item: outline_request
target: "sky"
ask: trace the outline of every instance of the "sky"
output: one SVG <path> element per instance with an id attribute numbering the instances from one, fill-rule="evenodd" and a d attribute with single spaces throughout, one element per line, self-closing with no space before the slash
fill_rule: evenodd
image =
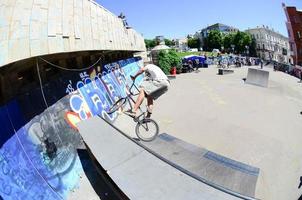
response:
<path id="1" fill-rule="evenodd" d="M 298 9 L 302 10 L 302 0 L 95 0 L 100 4 L 107 9 L 117 15 L 123 12 L 127 19 L 128 24 L 147 39 L 152 39 L 161 34 L 166 38 L 172 39 L 185 37 L 189 34 L 193 34 L 199 30 L 215 23 L 221 23 L 235 27 L 241 30 L 241 31 L 263 25 L 267 26 L 288 37 L 285 23 L 286 17 L 282 5 L 283 1 L 288 6 L 294 6 Z"/>

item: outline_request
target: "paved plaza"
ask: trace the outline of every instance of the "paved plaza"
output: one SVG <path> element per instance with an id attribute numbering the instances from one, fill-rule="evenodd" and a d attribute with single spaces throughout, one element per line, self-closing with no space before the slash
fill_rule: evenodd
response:
<path id="1" fill-rule="evenodd" d="M 302 109 L 302 85 L 297 78 L 288 75 L 282 72 L 276 72 L 269 68 L 263 68 L 269 71 L 269 83 L 268 88 L 245 84 L 243 80 L 247 75 L 247 67 L 233 69 L 235 73 L 224 75 L 217 75 L 218 69 L 213 66 L 201 69 L 198 73 L 179 74 L 177 78 L 171 81 L 171 87 L 167 94 L 158 99 L 155 103 L 153 118 L 158 121 L 160 128 L 160 133 L 166 133 L 185 141 L 237 161 L 260 168 L 260 173 L 257 181 L 255 197 L 261 199 L 281 200 L 286 199 L 298 199 L 301 194 L 298 189 L 299 178 L 302 173 L 301 165 L 302 161 L 301 133 L 302 127 L 302 117 L 299 113 Z M 121 116 L 117 121 L 119 127 L 135 138 L 132 122 L 124 123 L 125 116 Z"/>

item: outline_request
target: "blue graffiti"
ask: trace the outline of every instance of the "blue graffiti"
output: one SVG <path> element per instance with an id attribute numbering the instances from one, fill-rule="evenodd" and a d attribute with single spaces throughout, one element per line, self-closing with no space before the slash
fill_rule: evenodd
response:
<path id="1" fill-rule="evenodd" d="M 132 59 L 128 59 L 126 60 L 117 62 L 117 63 L 108 64 L 104 66 L 104 71 L 100 74 L 99 74 L 92 80 L 83 75 L 84 73 L 81 74 L 82 81 L 77 82 L 78 94 L 73 94 L 70 100 L 70 104 L 71 108 L 74 112 L 78 113 L 81 119 L 84 120 L 88 118 L 87 109 L 89 109 L 90 114 L 94 116 L 98 115 L 109 118 L 112 122 L 116 118 L 116 114 L 107 115 L 107 112 L 112 105 L 119 99 L 127 95 L 130 85 L 132 81 L 129 75 L 133 75 L 139 70 L 139 66 L 136 60 Z M 139 76 L 136 81 L 137 86 L 141 83 L 143 76 Z M 88 108 L 84 108 L 86 104 Z"/>

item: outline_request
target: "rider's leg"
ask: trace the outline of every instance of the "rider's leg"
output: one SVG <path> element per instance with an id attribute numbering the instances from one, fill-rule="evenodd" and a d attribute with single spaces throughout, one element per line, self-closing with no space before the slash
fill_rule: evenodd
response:
<path id="1" fill-rule="evenodd" d="M 149 117 L 150 118 L 152 113 L 153 107 L 153 98 L 149 96 L 147 98 L 147 102 L 148 108 L 147 117 Z"/>
<path id="2" fill-rule="evenodd" d="M 138 97 L 134 106 L 133 112 L 135 112 L 135 114 L 142 103 L 144 99 L 145 95 L 145 93 L 144 89 L 140 89 L 140 91 Z"/>

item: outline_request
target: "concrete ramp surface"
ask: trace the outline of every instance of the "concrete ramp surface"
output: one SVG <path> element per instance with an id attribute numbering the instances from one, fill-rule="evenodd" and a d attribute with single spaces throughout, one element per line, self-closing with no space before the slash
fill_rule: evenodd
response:
<path id="1" fill-rule="evenodd" d="M 255 85 L 263 87 L 268 87 L 269 73 L 269 72 L 264 70 L 252 68 L 250 68 L 249 67 L 247 76 L 246 81 L 246 83 Z"/>
<path id="2" fill-rule="evenodd" d="M 235 199 L 239 199 L 239 198 L 211 187 L 185 174 L 147 151 L 142 147 L 122 134 L 116 129 L 102 119 L 97 117 L 95 117 L 88 120 L 81 122 L 78 126 L 80 132 L 85 142 L 99 163 L 107 172 L 112 179 L 123 192 L 131 199 L 168 200 L 166 199 L 181 200 L 185 199 L 189 200 L 204 199 L 208 200 Z"/>

